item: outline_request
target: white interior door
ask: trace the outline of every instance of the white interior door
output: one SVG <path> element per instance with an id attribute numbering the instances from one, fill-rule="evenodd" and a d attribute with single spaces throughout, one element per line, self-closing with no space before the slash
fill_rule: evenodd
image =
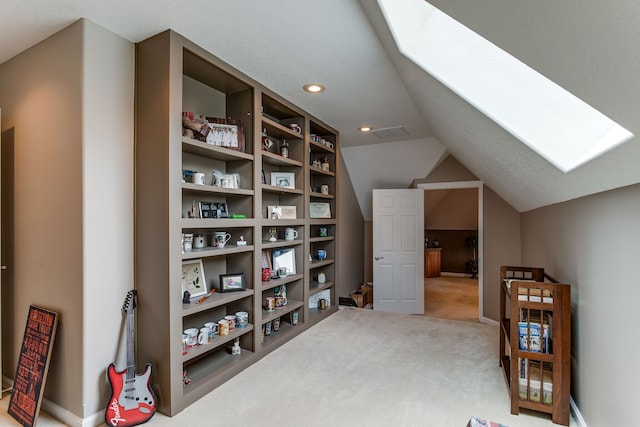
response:
<path id="1" fill-rule="evenodd" d="M 373 190 L 373 272 L 374 310 L 389 311 L 407 314 L 424 314 L 424 246 L 423 241 L 424 205 L 423 201 L 424 193 L 423 189 L 394 189 L 392 190 Z"/>

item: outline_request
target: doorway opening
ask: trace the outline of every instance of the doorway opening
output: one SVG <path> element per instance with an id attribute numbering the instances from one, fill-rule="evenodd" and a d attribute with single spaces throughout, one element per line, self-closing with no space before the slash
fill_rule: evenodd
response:
<path id="1" fill-rule="evenodd" d="M 424 278 L 425 300 L 425 315 L 435 317 L 478 322 L 483 316 L 483 271 L 482 267 L 483 253 L 483 234 L 482 230 L 483 218 L 483 187 L 481 181 L 459 181 L 455 182 L 429 183 L 418 184 L 417 188 L 425 189 L 425 210 L 430 203 L 438 203 L 437 199 L 448 192 L 442 190 L 472 189 L 466 197 L 477 197 L 477 203 L 468 203 L 457 208 L 459 212 L 470 207 L 475 210 L 477 204 L 477 218 L 474 214 L 473 224 L 468 223 L 461 227 L 463 230 L 430 233 L 425 233 L 425 244 L 427 236 L 430 240 L 428 245 L 440 247 L 444 256 L 450 243 L 439 242 L 440 238 L 447 239 L 445 236 L 453 235 L 455 239 L 461 240 L 456 234 L 465 234 L 464 228 L 468 229 L 467 235 L 472 236 L 471 228 L 475 228 L 478 232 L 473 243 L 477 243 L 473 257 L 473 263 L 467 262 L 471 260 L 447 260 L 447 265 L 443 265 L 443 270 L 440 275 Z M 467 263 L 466 268 L 458 266 L 451 266 L 456 262 Z M 448 228 L 440 224 L 430 224 L 437 228 Z M 425 229 L 429 229 L 429 224 L 425 219 Z M 452 221 L 449 216 L 445 221 Z"/>

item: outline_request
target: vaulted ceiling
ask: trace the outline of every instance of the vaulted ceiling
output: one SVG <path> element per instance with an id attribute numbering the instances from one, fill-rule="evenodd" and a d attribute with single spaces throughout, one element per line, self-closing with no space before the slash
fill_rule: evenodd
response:
<path id="1" fill-rule="evenodd" d="M 80 18 L 88 19 L 135 43 L 170 27 L 339 130 L 345 163 L 365 218 L 370 218 L 370 194 L 372 188 L 406 188 L 415 178 L 422 178 L 449 153 L 515 208 L 522 211 L 640 182 L 640 145 L 637 138 L 566 174 L 560 171 L 400 53 L 383 18 L 377 0 L 292 0 L 192 1 L 187 3 L 164 0 L 89 2 L 81 0 L 0 0 L 0 64 Z M 636 135 L 640 134 L 640 36 L 640 3 L 635 0 L 583 0 L 520 2 L 509 0 L 431 0 L 430 3 L 597 109 Z M 379 129 L 403 126 L 409 135 L 387 138 L 357 132 L 358 126 L 367 124 Z M 302 86 L 308 82 L 323 82 L 328 90 L 315 96 L 302 91 Z"/>

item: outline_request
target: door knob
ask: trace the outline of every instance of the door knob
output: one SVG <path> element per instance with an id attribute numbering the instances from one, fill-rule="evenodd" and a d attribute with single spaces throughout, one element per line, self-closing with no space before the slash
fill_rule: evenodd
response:
<path id="1" fill-rule="evenodd" d="M 384 257 L 382 256 L 376 256 L 373 258 L 377 261 L 378 260 L 384 259 Z"/>

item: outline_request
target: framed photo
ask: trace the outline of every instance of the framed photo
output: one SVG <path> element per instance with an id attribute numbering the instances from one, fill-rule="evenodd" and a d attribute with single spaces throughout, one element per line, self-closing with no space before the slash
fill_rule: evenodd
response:
<path id="1" fill-rule="evenodd" d="M 296 274 L 295 248 L 286 248 L 284 249 L 273 250 L 273 267 L 274 271 L 279 271 L 277 270 L 283 267 L 287 269 L 287 274 Z"/>
<path id="2" fill-rule="evenodd" d="M 244 152 L 245 150 L 245 144 L 244 127 L 242 121 L 228 118 L 220 118 L 206 117 L 207 125 L 210 129 L 209 133 L 207 135 L 207 143 L 232 149 L 237 151 Z"/>
<path id="3" fill-rule="evenodd" d="M 203 266 L 202 259 L 196 259 L 194 260 L 187 260 L 182 262 L 182 295 L 187 290 L 190 294 L 191 298 L 202 296 L 208 293 Z"/>
<path id="4" fill-rule="evenodd" d="M 271 172 L 271 185 L 274 186 L 295 189 L 295 174 L 291 172 Z"/>
<path id="5" fill-rule="evenodd" d="M 240 175 L 237 173 L 228 174 L 217 170 L 212 170 L 212 185 L 219 187 L 226 188 L 236 189 L 240 188 Z"/>
<path id="6" fill-rule="evenodd" d="M 200 218 L 228 218 L 228 211 L 227 204 L 222 202 L 210 202 L 202 201 L 198 203 Z"/>
<path id="7" fill-rule="evenodd" d="M 228 292 L 241 291 L 246 290 L 245 277 L 244 273 L 237 273 L 233 274 L 220 274 L 220 292 Z"/>
<path id="8" fill-rule="evenodd" d="M 275 206 L 269 205 L 267 211 L 267 219 L 297 219 L 297 211 L 296 206 Z"/>
<path id="9" fill-rule="evenodd" d="M 310 202 L 310 209 L 309 214 L 310 218 L 331 218 L 331 208 L 329 203 L 323 202 Z"/>

